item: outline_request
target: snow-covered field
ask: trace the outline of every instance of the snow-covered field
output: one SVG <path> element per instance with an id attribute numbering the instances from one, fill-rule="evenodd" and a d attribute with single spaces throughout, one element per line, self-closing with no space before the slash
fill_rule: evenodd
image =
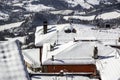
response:
<path id="1" fill-rule="evenodd" d="M 49 7 L 42 4 L 36 5 L 28 4 L 30 5 L 28 5 L 24 8 L 27 8 L 25 9 L 31 12 L 37 12 L 41 11 L 54 10 L 54 8 L 49 6 Z"/>
<path id="2" fill-rule="evenodd" d="M 17 22 L 9 24 L 1 25 L 0 27 L 0 31 L 1 31 L 12 28 L 17 27 L 19 27 L 24 21 L 20 22 Z"/>
<path id="3" fill-rule="evenodd" d="M 114 12 L 110 12 L 99 15 L 97 18 L 102 18 L 103 20 L 107 20 L 111 19 L 120 18 L 120 12 L 116 11 L 112 11 Z"/>
<path id="4" fill-rule="evenodd" d="M 96 18 L 99 19 L 107 20 L 112 19 L 120 18 L 120 12 L 118 11 L 112 11 L 114 12 L 103 13 L 97 16 Z M 71 18 L 71 19 L 75 19 L 86 20 L 94 20 L 95 19 L 95 15 L 89 16 L 84 16 L 74 15 L 72 16 L 64 16 L 64 19 L 67 20 Z"/>
<path id="5" fill-rule="evenodd" d="M 94 20 L 95 16 L 95 15 L 91 16 L 64 16 L 64 18 L 65 20 L 74 19 L 87 20 Z"/>

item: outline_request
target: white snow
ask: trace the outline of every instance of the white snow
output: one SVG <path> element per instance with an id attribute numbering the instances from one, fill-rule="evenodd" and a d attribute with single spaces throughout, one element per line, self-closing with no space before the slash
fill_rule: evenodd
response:
<path id="1" fill-rule="evenodd" d="M 87 20 L 94 20 L 95 16 L 95 15 L 91 16 L 64 16 L 64 18 L 65 20 L 74 19 Z"/>
<path id="2" fill-rule="evenodd" d="M 78 5 L 80 5 L 84 8 L 88 9 L 92 7 L 91 5 L 85 2 L 83 1 L 85 0 L 64 0 L 69 3 L 70 6 L 74 7 Z"/>
<path id="3" fill-rule="evenodd" d="M 24 44 L 25 42 L 26 37 L 24 35 L 23 37 L 19 37 L 11 38 L 4 38 L 7 39 L 9 41 L 18 40 Z"/>
<path id="4" fill-rule="evenodd" d="M 99 5 L 100 0 L 87 0 L 87 2 L 93 5 Z"/>
<path id="5" fill-rule="evenodd" d="M 97 60 L 97 64 L 96 62 L 97 67 L 100 72 L 100 73 L 102 80 L 119 80 L 120 78 L 119 74 L 120 76 L 120 69 L 119 71 L 120 65 L 120 50 L 118 50 L 113 54 L 112 52 L 110 55 L 106 55 L 108 56 L 102 59 Z"/>
<path id="6" fill-rule="evenodd" d="M 21 51 L 19 45 L 18 46 L 18 41 L 16 40 L 14 41 L 10 41 L 3 43 L 0 44 L 0 80 L 29 80 L 28 76 L 29 77 L 23 61 L 23 56 L 21 55 Z"/>
<path id="7" fill-rule="evenodd" d="M 22 53 L 24 57 L 24 60 L 30 64 L 32 64 L 30 65 L 34 68 L 36 68 L 41 66 L 40 60 L 40 56 L 39 53 L 40 55 L 39 50 L 38 48 L 36 49 L 28 49 L 22 50 Z"/>
<path id="8" fill-rule="evenodd" d="M 94 26 L 85 25 L 77 24 L 73 24 L 72 23 L 72 27 L 76 29 L 76 33 L 65 33 L 64 31 L 66 28 L 71 26 L 70 24 L 64 24 L 60 25 L 50 25 L 49 24 L 48 29 L 51 29 L 51 32 L 46 34 L 43 34 L 43 31 L 42 26 L 38 27 L 37 27 L 35 35 L 35 45 L 37 46 L 41 46 L 45 43 L 56 43 L 54 42 L 62 43 L 72 41 L 75 39 L 78 40 L 97 40 L 101 42 L 102 44 L 107 45 L 120 45 L 120 41 L 119 43 L 118 40 L 120 36 L 120 31 L 119 33 L 120 29 L 119 28 L 115 29 L 101 30 L 96 30 L 92 29 L 93 27 Z M 52 28 L 53 27 L 55 28 Z M 65 35 L 67 36 L 64 36 Z"/>
<path id="9" fill-rule="evenodd" d="M 54 61 L 54 65 L 59 64 L 59 65 L 74 64 L 94 64 L 95 62 L 93 58 L 92 59 L 93 55 L 94 47 L 97 46 L 98 50 L 98 55 L 101 56 L 106 56 L 112 53 L 115 53 L 116 51 L 116 50 L 108 46 L 105 46 L 97 42 L 72 42 L 71 40 L 71 42 L 64 44 L 55 47 L 55 50 L 51 51 L 49 49 L 50 45 L 49 44 L 45 44 L 43 47 L 43 51 L 42 62 L 43 65 L 53 64 L 53 61 L 51 61 L 52 56 L 54 55 L 55 60 Z"/>
<path id="10" fill-rule="evenodd" d="M 49 10 L 54 10 L 54 8 L 52 7 L 46 6 L 42 4 L 36 5 L 29 4 L 25 7 L 26 9 L 27 10 L 31 12 L 36 12 Z"/>
<path id="11" fill-rule="evenodd" d="M 93 79 L 86 76 L 77 75 L 79 76 L 73 75 L 67 75 L 69 76 L 65 75 L 67 76 L 34 76 L 33 75 L 32 80 L 99 80 L 97 79 Z M 49 74 L 48 73 L 48 75 L 49 75 Z"/>
<path id="12" fill-rule="evenodd" d="M 98 19 L 108 20 L 111 19 L 120 18 L 120 12 L 118 10 L 116 11 L 105 13 L 103 13 L 97 16 Z M 94 20 L 95 19 L 95 15 L 87 16 L 80 16 L 76 14 L 77 15 L 69 16 L 64 16 L 65 21 L 66 20 L 67 20 L 71 19 L 69 18 L 74 19 L 87 20 Z"/>
<path id="13" fill-rule="evenodd" d="M 48 33 L 47 34 L 43 34 L 43 30 L 42 26 L 38 27 L 37 27 L 35 35 L 35 45 L 37 46 L 41 46 L 45 43 L 56 43 L 54 42 L 58 43 L 62 43 L 70 41 L 73 41 L 76 34 L 77 33 L 65 33 L 64 30 L 65 28 L 70 26 L 70 24 L 62 24 L 58 25 L 49 25 L 48 28 Z"/>
<path id="14" fill-rule="evenodd" d="M 12 28 L 17 27 L 19 27 L 24 21 L 20 22 L 17 22 L 8 24 L 2 25 L 0 27 L 0 31 L 1 31 Z"/>
<path id="15" fill-rule="evenodd" d="M 60 10 L 58 11 L 50 11 L 50 13 L 55 14 L 67 15 L 73 12 L 73 10 Z"/>
<path id="16" fill-rule="evenodd" d="M 104 13 L 98 16 L 97 18 L 101 18 L 105 20 L 110 19 L 120 18 L 120 12 L 116 11 L 111 12 L 105 13 Z"/>

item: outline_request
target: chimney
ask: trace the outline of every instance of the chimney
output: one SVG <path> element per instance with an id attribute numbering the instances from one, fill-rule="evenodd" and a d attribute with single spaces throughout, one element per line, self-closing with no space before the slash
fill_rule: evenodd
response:
<path id="1" fill-rule="evenodd" d="M 44 21 L 43 24 L 43 33 L 46 34 L 47 32 L 47 21 Z"/>
<path id="2" fill-rule="evenodd" d="M 94 59 L 98 59 L 98 49 L 96 45 L 94 48 L 94 53 L 93 57 Z"/>
<path id="3" fill-rule="evenodd" d="M 54 61 L 54 55 L 52 55 L 52 59 L 50 60 Z"/>

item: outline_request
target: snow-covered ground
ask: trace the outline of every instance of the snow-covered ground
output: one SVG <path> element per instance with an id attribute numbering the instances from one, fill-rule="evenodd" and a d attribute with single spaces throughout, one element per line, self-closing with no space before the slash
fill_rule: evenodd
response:
<path id="1" fill-rule="evenodd" d="M 28 4 L 30 5 L 28 5 L 25 7 L 27 11 L 34 12 L 45 11 L 50 10 L 54 10 L 54 8 L 50 6 L 46 6 L 42 4 L 36 5 Z"/>
<path id="2" fill-rule="evenodd" d="M 113 12 L 104 13 L 98 16 L 97 18 L 102 18 L 100 19 L 106 20 L 118 18 L 120 18 L 120 12 L 116 11 L 113 11 Z"/>
<path id="3" fill-rule="evenodd" d="M 25 42 L 26 37 L 24 35 L 23 37 L 19 37 L 11 38 L 5 38 L 9 41 L 18 40 L 24 44 Z"/>
<path id="4" fill-rule="evenodd" d="M 65 21 L 66 20 L 70 19 L 68 18 L 74 19 L 87 20 L 94 20 L 95 18 L 96 17 L 97 19 L 101 19 L 106 20 L 113 19 L 120 18 L 120 13 L 117 9 L 117 11 L 107 12 L 109 13 L 103 13 L 97 16 L 97 18 L 95 15 L 87 16 L 80 16 L 76 14 L 77 15 L 69 16 L 64 16 Z M 78 12 L 78 14 L 79 14 L 79 13 Z"/>
<path id="5" fill-rule="evenodd" d="M 64 18 L 65 20 L 74 19 L 87 20 L 94 20 L 95 16 L 95 15 L 91 16 L 64 16 Z"/>
<path id="6" fill-rule="evenodd" d="M 20 22 L 17 22 L 8 24 L 2 25 L 0 27 L 0 31 L 1 31 L 12 28 L 17 27 L 19 27 L 24 21 Z"/>
<path id="7" fill-rule="evenodd" d="M 73 12 L 73 10 L 60 10 L 58 11 L 52 11 L 49 13 L 56 14 L 67 15 Z"/>
<path id="8" fill-rule="evenodd" d="M 64 0 L 69 3 L 70 6 L 74 7 L 78 5 L 81 5 L 82 7 L 87 9 L 92 8 L 92 6 L 84 1 L 85 0 Z"/>

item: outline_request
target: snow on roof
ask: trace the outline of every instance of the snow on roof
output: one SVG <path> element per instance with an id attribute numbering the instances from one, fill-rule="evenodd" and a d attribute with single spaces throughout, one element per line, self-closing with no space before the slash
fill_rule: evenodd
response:
<path id="1" fill-rule="evenodd" d="M 23 57 L 22 57 L 20 48 L 18 42 L 18 40 L 14 41 L 12 41 L 8 42 L 10 41 L 3 43 L 1 43 L 0 46 L 0 80 L 30 80 L 26 69 L 24 65 Z"/>
<path id="2" fill-rule="evenodd" d="M 76 75 L 78 76 L 74 75 L 70 75 L 60 76 L 47 76 L 41 75 L 43 76 L 34 76 L 33 75 L 32 80 L 97 80 L 99 79 L 91 78 L 90 78 L 86 76 Z"/>
<path id="3" fill-rule="evenodd" d="M 119 80 L 120 78 L 120 69 L 119 71 L 120 67 L 120 50 L 116 50 L 116 52 L 112 54 L 106 56 L 102 56 L 102 58 L 95 62 L 98 62 L 96 63 L 97 67 L 100 72 L 101 78 L 103 80 Z"/>
<path id="4" fill-rule="evenodd" d="M 120 31 L 119 33 L 120 29 L 113 29 L 103 30 L 99 30 L 87 29 L 83 28 L 85 29 L 79 29 L 79 30 L 76 37 L 74 38 L 77 40 L 97 40 L 104 44 L 105 45 L 120 45 L 120 42 L 119 44 L 118 40 L 120 36 Z"/>
<path id="5" fill-rule="evenodd" d="M 43 27 L 42 26 L 38 27 L 37 27 L 35 35 L 35 45 L 37 46 L 41 46 L 45 43 L 56 43 L 54 42 L 63 43 L 64 42 L 73 41 L 76 34 L 77 33 L 65 33 L 64 30 L 67 26 L 68 27 L 70 28 L 70 24 L 63 24 L 59 25 L 49 25 L 48 28 L 48 33 L 47 34 L 43 34 Z"/>
<path id="6" fill-rule="evenodd" d="M 25 61 L 32 65 L 33 68 L 40 67 L 41 65 L 40 60 L 39 49 L 24 49 L 26 50 L 22 50 L 22 53 Z"/>
<path id="7" fill-rule="evenodd" d="M 86 25 L 76 24 L 71 24 L 73 25 L 67 24 L 64 24 L 60 25 L 49 25 L 48 28 L 48 32 L 47 34 L 43 34 L 43 30 L 42 28 L 44 27 L 37 27 L 35 35 L 35 45 L 37 46 L 41 46 L 45 43 L 56 43 L 54 42 L 62 43 L 72 41 L 75 39 L 76 40 L 97 40 L 104 44 L 105 45 L 120 45 L 120 41 L 119 43 L 118 40 L 120 36 L 120 29 L 116 28 L 118 29 L 111 29 L 97 30 L 93 29 L 92 30 L 93 26 Z M 76 33 L 65 33 L 64 30 L 68 27 L 70 27 L 71 26 L 77 30 Z"/>
<path id="8" fill-rule="evenodd" d="M 98 53 L 99 57 L 100 55 L 104 56 L 102 55 L 107 55 L 115 52 L 115 50 L 113 48 L 106 46 L 100 44 L 95 42 L 71 42 L 73 41 L 70 42 L 63 45 L 57 46 L 56 45 L 55 50 L 51 51 L 50 50 L 49 48 L 50 46 L 48 43 L 43 46 L 43 49 L 42 62 L 43 65 L 49 65 L 53 64 L 53 63 L 54 61 L 54 66 L 56 64 L 62 65 L 65 64 L 63 65 L 72 64 L 94 64 L 95 62 L 93 58 L 92 59 L 93 55 L 94 47 L 97 46 L 98 48 Z M 51 60 L 52 56 L 54 56 L 55 60 L 53 61 L 52 62 L 52 58 Z"/>
<path id="9" fill-rule="evenodd" d="M 20 22 L 17 22 L 9 24 L 3 25 L 0 26 L 0 31 L 1 31 L 12 28 L 17 27 L 19 27 L 24 21 Z"/>

